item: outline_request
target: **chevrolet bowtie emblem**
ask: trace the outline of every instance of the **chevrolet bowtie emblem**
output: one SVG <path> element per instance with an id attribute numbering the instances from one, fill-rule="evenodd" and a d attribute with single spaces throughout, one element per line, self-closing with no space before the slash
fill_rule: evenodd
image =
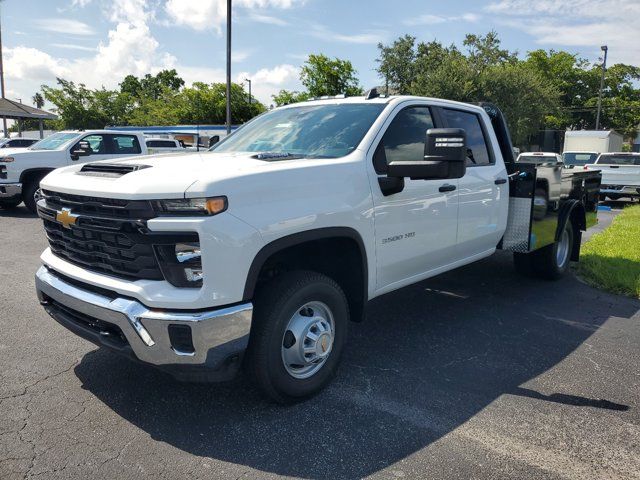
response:
<path id="1" fill-rule="evenodd" d="M 64 228 L 70 229 L 71 225 L 75 225 L 79 216 L 72 214 L 70 208 L 63 208 L 62 211 L 57 212 L 56 217 L 56 221 L 63 225 Z"/>

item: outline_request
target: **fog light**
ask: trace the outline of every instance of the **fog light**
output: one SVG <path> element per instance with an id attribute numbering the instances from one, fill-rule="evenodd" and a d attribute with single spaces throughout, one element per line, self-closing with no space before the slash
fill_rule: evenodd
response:
<path id="1" fill-rule="evenodd" d="M 172 245 L 157 245 L 156 248 L 160 265 L 166 280 L 176 287 L 198 288 L 202 286 L 204 277 L 204 272 L 202 266 L 200 244 L 196 242 L 191 243 L 180 243 Z"/>

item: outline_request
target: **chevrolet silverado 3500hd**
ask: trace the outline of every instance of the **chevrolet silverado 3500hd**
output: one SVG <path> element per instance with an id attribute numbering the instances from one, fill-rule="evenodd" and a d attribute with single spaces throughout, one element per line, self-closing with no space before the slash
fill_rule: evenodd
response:
<path id="1" fill-rule="evenodd" d="M 212 152 L 176 157 L 143 158 L 75 165 L 54 171 L 42 180 L 38 207 L 50 246 L 41 256 L 43 265 L 36 274 L 37 293 L 43 306 L 57 322 L 90 341 L 165 370 L 182 379 L 223 380 L 232 377 L 243 365 L 268 397 L 280 402 L 294 401 L 316 393 L 329 382 L 337 368 L 350 321 L 361 321 L 367 300 L 488 256 L 498 248 L 513 251 L 518 271 L 551 279 L 559 277 L 579 256 L 581 232 L 596 222 L 599 172 L 572 171 L 548 164 L 516 164 L 506 124 L 498 108 L 419 97 L 382 97 L 371 91 L 366 97 L 312 101 L 279 108 L 257 117 L 217 145 Z"/>

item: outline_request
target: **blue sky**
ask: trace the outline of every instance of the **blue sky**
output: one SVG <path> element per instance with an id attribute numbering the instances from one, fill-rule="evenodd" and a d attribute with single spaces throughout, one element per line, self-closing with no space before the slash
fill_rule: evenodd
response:
<path id="1" fill-rule="evenodd" d="M 299 89 L 298 68 L 309 53 L 322 53 L 351 60 L 357 69 L 363 86 L 368 87 L 380 82 L 375 72 L 378 42 L 389 42 L 406 32 L 420 39 L 460 44 L 466 33 L 485 33 L 493 28 L 499 33 L 505 47 L 523 53 L 538 48 L 566 49 L 594 61 L 598 58 L 600 44 L 609 44 L 610 61 L 640 64 L 640 0 L 470 0 L 441 2 L 410 0 L 383 1 L 293 0 L 234 0 L 234 49 L 233 78 L 237 81 L 247 77 L 253 80 L 255 93 L 262 102 L 270 102 L 270 95 L 282 88 Z M 140 75 L 166 68 L 176 68 L 189 84 L 194 81 L 224 81 L 224 28 L 225 0 L 4 0 L 1 9 L 7 94 L 11 98 L 21 98 L 26 104 L 42 83 L 53 84 L 57 75 L 93 87 L 113 88 L 128 73 Z"/>

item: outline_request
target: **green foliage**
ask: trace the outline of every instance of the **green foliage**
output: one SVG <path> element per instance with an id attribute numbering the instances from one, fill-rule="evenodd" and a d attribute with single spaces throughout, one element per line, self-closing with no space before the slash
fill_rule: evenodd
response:
<path id="1" fill-rule="evenodd" d="M 467 102 L 488 101 L 496 103 L 504 112 L 509 123 L 515 145 L 524 145 L 528 137 L 543 128 L 563 130 L 568 129 L 595 129 L 596 106 L 600 84 L 601 68 L 599 64 L 591 65 L 585 60 L 567 52 L 538 50 L 529 52 L 523 60 L 518 59 L 517 53 L 502 48 L 498 35 L 492 31 L 484 35 L 466 35 L 463 52 L 453 45 L 447 47 L 436 41 L 416 43 L 415 37 L 405 35 L 389 45 L 380 44 L 377 71 L 393 93 L 429 96 Z M 601 128 L 617 130 L 627 138 L 635 137 L 640 120 L 640 68 L 617 63 L 606 71 Z"/>
<path id="2" fill-rule="evenodd" d="M 278 94 L 271 96 L 276 106 L 280 106 L 287 105 L 300 102 L 305 101 L 309 98 L 309 94 L 305 92 L 291 91 L 286 90 L 282 89 Z"/>
<path id="3" fill-rule="evenodd" d="M 581 260 L 578 265 L 580 272 L 588 282 L 612 292 L 640 298 L 640 206 L 633 206 L 626 209 L 615 218 L 611 226 L 604 231 L 593 236 L 581 249 Z"/>
<path id="4" fill-rule="evenodd" d="M 333 59 L 321 54 L 317 55 L 311 54 L 301 69 L 300 78 L 301 82 L 308 92 L 309 96 L 316 97 L 328 95 L 333 96 L 343 94 L 350 96 L 359 95 L 363 92 L 356 75 L 357 73 L 350 61 L 338 59 L 338 58 Z"/>
<path id="5" fill-rule="evenodd" d="M 187 124 L 223 124 L 226 120 L 226 85 L 218 83 L 211 84 L 197 83 L 188 88 L 184 88 L 184 83 L 175 70 L 164 70 L 153 76 L 148 74 L 141 78 L 129 75 L 121 82 L 119 91 L 102 88 L 93 90 L 63 79 L 58 79 L 58 87 L 42 86 L 44 97 L 53 104 L 60 118 L 57 128 L 78 129 L 102 128 L 107 125 L 137 125 L 141 126 Z M 233 84 L 231 96 L 233 119 L 234 123 L 242 123 L 265 111 L 265 107 L 254 98 L 249 106 L 249 98 L 241 85 Z"/>

